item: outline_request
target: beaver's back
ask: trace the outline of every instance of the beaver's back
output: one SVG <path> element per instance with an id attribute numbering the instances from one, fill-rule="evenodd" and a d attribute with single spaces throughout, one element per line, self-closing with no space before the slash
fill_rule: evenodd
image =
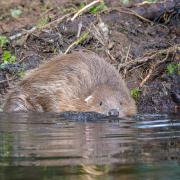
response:
<path id="1" fill-rule="evenodd" d="M 108 63 L 94 53 L 90 52 L 74 52 L 67 55 L 61 55 L 56 57 L 49 62 L 43 65 L 39 68 L 30 73 L 20 84 L 21 87 L 28 90 L 35 90 L 37 95 L 38 91 L 42 93 L 42 91 L 48 90 L 53 92 L 58 91 L 63 91 L 64 93 L 68 93 L 69 97 L 71 98 L 79 95 L 86 94 L 97 86 L 101 84 L 108 84 L 111 86 L 121 86 L 125 93 L 127 90 L 124 85 L 124 82 L 114 68 Z"/>
<path id="2" fill-rule="evenodd" d="M 74 52 L 70 54 L 57 56 L 50 61 L 42 65 L 25 76 L 24 80 L 20 82 L 18 87 L 10 94 L 5 104 L 4 109 L 6 111 L 17 111 L 22 110 L 29 111 L 27 110 L 36 111 L 52 111 L 56 112 L 65 111 L 88 111 L 92 108 L 89 107 L 85 101 L 86 97 L 87 97 L 100 87 L 106 87 L 116 91 L 120 92 L 120 96 L 114 99 L 122 98 L 120 99 L 125 99 L 130 102 L 127 106 L 131 103 L 134 107 L 134 103 L 131 98 L 128 90 L 124 82 L 119 74 L 115 69 L 115 68 L 94 53 L 87 51 L 89 52 L 78 51 L 80 52 Z M 109 94 L 105 94 L 104 97 L 109 96 Z M 96 108 L 92 109 L 96 111 Z"/>

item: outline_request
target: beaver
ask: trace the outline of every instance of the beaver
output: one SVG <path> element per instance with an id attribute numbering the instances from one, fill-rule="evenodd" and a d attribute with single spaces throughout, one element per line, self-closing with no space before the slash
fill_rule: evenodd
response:
<path id="1" fill-rule="evenodd" d="M 27 74 L 14 90 L 10 93 L 6 101 L 3 109 L 5 112 L 20 111 L 52 112 L 64 112 L 68 111 L 89 112 L 96 112 L 108 115 L 113 115 L 121 117 L 133 115 L 136 113 L 136 106 L 123 79 L 113 66 L 93 52 L 80 50 L 81 51 L 75 51 L 69 54 L 59 55 L 53 58 L 48 62 L 42 65 L 38 68 Z"/>

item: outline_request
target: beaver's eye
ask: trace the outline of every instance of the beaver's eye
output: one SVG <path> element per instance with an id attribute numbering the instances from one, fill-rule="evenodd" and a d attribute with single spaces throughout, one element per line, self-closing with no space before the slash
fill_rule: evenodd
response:
<path id="1" fill-rule="evenodd" d="M 101 106 L 102 105 L 102 101 L 100 101 L 99 105 Z"/>

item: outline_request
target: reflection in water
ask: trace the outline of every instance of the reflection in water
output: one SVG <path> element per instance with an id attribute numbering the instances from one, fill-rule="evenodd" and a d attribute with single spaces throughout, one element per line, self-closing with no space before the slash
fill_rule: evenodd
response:
<path id="1" fill-rule="evenodd" d="M 28 175 L 29 179 L 43 179 L 48 178 L 55 179 L 61 176 L 64 178 L 66 177 L 80 179 L 93 179 L 94 176 L 106 178 L 123 179 L 127 179 L 145 177 L 152 179 L 154 177 L 164 178 L 171 177 L 174 179 L 180 176 L 179 168 L 180 168 L 180 120 L 177 116 L 157 115 L 140 115 L 133 119 L 124 120 L 110 119 L 106 119 L 95 121 L 84 121 L 67 120 L 55 114 L 34 114 L 16 113 L 8 114 L 0 113 L 0 179 L 9 179 L 13 178 L 24 179 Z"/>

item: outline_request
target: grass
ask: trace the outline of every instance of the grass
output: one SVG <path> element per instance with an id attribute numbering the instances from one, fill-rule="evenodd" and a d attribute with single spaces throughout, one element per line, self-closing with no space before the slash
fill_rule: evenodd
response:
<path id="1" fill-rule="evenodd" d="M 1 48 L 4 47 L 8 42 L 9 44 L 9 41 L 7 37 L 2 35 L 0 35 L 0 46 Z"/>
<path id="2" fill-rule="evenodd" d="M 16 56 L 11 54 L 11 52 L 6 50 L 4 51 L 3 52 L 2 58 L 3 64 L 9 63 L 12 64 L 16 62 Z"/>
<path id="3" fill-rule="evenodd" d="M 69 46 L 65 52 L 65 54 L 68 53 L 71 48 L 78 45 L 78 44 L 82 44 L 89 36 L 89 32 L 84 32 L 80 37 Z"/>
<path id="4" fill-rule="evenodd" d="M 96 5 L 91 8 L 90 8 L 89 12 L 95 14 L 96 14 L 107 9 L 107 7 L 104 1 L 100 2 L 100 3 Z"/>
<path id="5" fill-rule="evenodd" d="M 43 17 L 45 18 L 41 18 L 37 23 L 37 27 L 39 28 L 41 28 L 45 25 L 48 24 L 49 20 L 49 17 Z"/>
<path id="6" fill-rule="evenodd" d="M 9 63 L 12 64 L 16 62 L 16 56 L 11 54 L 11 53 L 8 49 L 7 51 L 5 46 L 9 43 L 9 42 L 8 38 L 6 36 L 0 35 L 0 48 L 2 48 L 2 58 L 1 56 L 2 63 L 1 65 Z"/>
<path id="7" fill-rule="evenodd" d="M 166 70 L 167 74 L 171 75 L 176 74 L 180 75 L 180 63 L 174 63 L 176 64 L 171 63 L 167 65 Z"/>
<path id="8" fill-rule="evenodd" d="M 141 91 L 139 87 L 137 87 L 130 90 L 130 92 L 132 97 L 136 100 L 138 100 L 140 96 Z"/>

